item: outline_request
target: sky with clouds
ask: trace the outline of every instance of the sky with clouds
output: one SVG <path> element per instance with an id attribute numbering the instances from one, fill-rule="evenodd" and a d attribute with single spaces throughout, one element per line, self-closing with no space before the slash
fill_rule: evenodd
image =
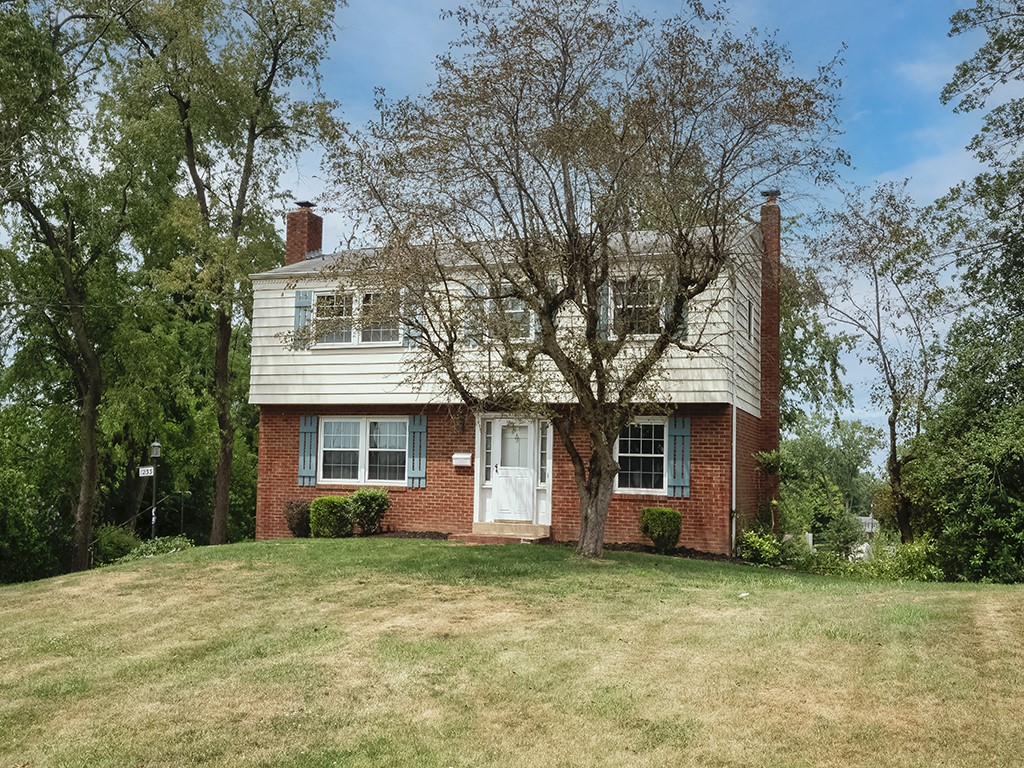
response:
<path id="1" fill-rule="evenodd" d="M 958 115 L 938 99 L 956 64 L 969 56 L 981 42 L 979 37 L 948 38 L 949 16 L 970 0 L 730 0 L 728 12 L 738 27 L 772 31 L 790 48 L 796 70 L 809 73 L 838 54 L 843 61 L 840 116 L 845 134 L 840 144 L 850 155 L 854 166 L 845 174 L 848 181 L 868 186 L 876 181 L 909 178 L 909 190 L 919 203 L 929 203 L 961 180 L 974 176 L 979 168 L 965 147 L 980 125 L 980 115 Z M 441 19 L 441 9 L 455 6 L 400 0 L 351 0 L 337 13 L 335 42 L 326 54 L 322 70 L 327 95 L 340 101 L 346 121 L 359 126 L 373 117 L 374 87 L 381 86 L 394 98 L 425 92 L 433 80 L 433 60 L 458 32 L 455 21 Z M 866 397 L 869 374 L 852 355 L 847 361 L 848 377 L 855 389 L 854 416 L 880 426 L 885 422 Z M 639 0 L 631 6 L 649 17 L 667 18 L 685 11 L 680 0 Z M 311 198 L 321 190 L 313 158 L 289 184 L 297 196 Z M 325 248 L 335 248 L 343 234 L 339 214 L 326 214 Z M 784 216 L 800 212 L 786 209 L 783 195 Z"/>
<path id="2" fill-rule="evenodd" d="M 731 0 L 730 15 L 738 27 L 774 31 L 791 49 L 795 67 L 807 72 L 838 55 L 844 60 L 841 115 L 845 132 L 842 146 L 851 154 L 855 166 L 847 177 L 864 185 L 880 179 L 911 178 L 911 191 L 920 202 L 929 202 L 960 180 L 975 174 L 977 167 L 964 147 L 979 125 L 977 115 L 958 115 L 939 101 L 939 93 L 957 64 L 977 48 L 978 38 L 948 38 L 948 17 L 968 0 Z M 392 98 L 423 93 L 433 80 L 433 60 L 458 32 L 456 22 L 441 18 L 441 10 L 455 6 L 408 0 L 352 0 L 336 14 L 336 41 L 326 53 L 323 69 L 326 94 L 340 101 L 345 118 L 357 126 L 373 117 L 374 88 L 381 85 Z M 681 0 L 642 0 L 632 5 L 645 15 L 663 18 L 682 12 Z M 311 196 L 319 190 L 314 167 L 304 167 L 291 184 L 296 196 Z"/>

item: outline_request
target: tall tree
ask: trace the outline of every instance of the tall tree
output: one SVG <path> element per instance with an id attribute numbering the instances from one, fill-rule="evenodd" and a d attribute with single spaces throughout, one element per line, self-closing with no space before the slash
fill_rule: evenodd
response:
<path id="1" fill-rule="evenodd" d="M 921 433 L 926 410 L 934 399 L 940 362 L 940 341 L 951 305 L 947 271 L 949 264 L 940 257 L 926 235 L 929 230 L 920 211 L 906 193 L 905 184 L 886 184 L 878 186 L 867 201 L 858 193 L 847 194 L 843 208 L 823 213 L 818 222 L 819 230 L 808 237 L 807 244 L 823 284 L 831 287 L 824 303 L 828 318 L 853 333 L 861 359 L 875 370 L 870 392 L 872 401 L 885 410 L 887 421 L 886 471 L 902 541 L 913 541 L 912 505 L 903 483 L 904 466 L 911 458 L 905 447 Z"/>
<path id="2" fill-rule="evenodd" d="M 982 33 L 985 40 L 973 56 L 958 65 L 941 98 L 960 112 L 987 110 L 982 129 L 969 146 L 988 170 L 955 188 L 941 203 L 948 238 L 959 249 L 964 275 L 962 289 L 972 310 L 955 324 L 950 335 L 949 362 L 941 378 L 942 401 L 929 418 L 925 435 L 914 448 L 920 459 L 912 474 L 925 515 L 925 526 L 935 535 L 939 556 L 947 578 L 1024 582 L 1024 363 L 1024 160 L 1022 156 L 1024 101 L 1016 87 L 1024 74 L 1024 9 L 1018 1 L 978 0 L 974 5 L 956 12 L 951 19 L 951 35 Z M 991 106 L 992 98 L 1006 100 Z"/>
<path id="3" fill-rule="evenodd" d="M 324 49 L 331 38 L 336 0 L 174 0 L 170 3 L 145 0 L 128 6 L 120 18 L 130 38 L 130 54 L 122 61 L 117 89 L 122 109 L 148 115 L 154 131 L 164 135 L 169 126 L 180 162 L 179 191 L 182 197 L 169 222 L 185 247 L 170 268 L 170 284 L 209 312 L 213 327 L 213 391 L 216 404 L 218 449 L 210 543 L 223 543 L 227 540 L 235 431 L 231 356 L 238 324 L 247 322 L 249 313 L 246 275 L 274 266 L 282 248 L 272 226 L 271 209 L 279 193 L 281 170 L 316 136 L 333 129 L 332 105 L 319 95 L 319 69 Z M 295 98 L 304 89 L 312 95 L 307 99 Z"/>
<path id="4" fill-rule="evenodd" d="M 74 509 L 74 569 L 86 568 L 98 487 L 98 419 L 105 386 L 103 350 L 119 314 L 119 269 L 123 259 L 128 199 L 135 186 L 137 170 L 129 156 L 116 154 L 117 136 L 96 113 L 96 73 L 112 20 L 103 9 L 57 2 L 50 4 L 9 3 L 0 10 L 0 25 L 4 30 L 0 52 L 0 150 L 6 157 L 0 168 L 0 207 L 12 246 L 0 263 L 0 275 L 17 307 L 14 322 L 18 343 L 13 359 L 28 375 L 54 366 L 69 385 L 78 419 L 79 474 Z"/>
<path id="5" fill-rule="evenodd" d="M 791 73 L 788 51 L 773 38 L 732 34 L 727 20 L 692 3 L 690 15 L 656 23 L 599 0 L 482 0 L 453 13 L 462 33 L 437 63 L 438 82 L 424 98 L 394 102 L 381 98 L 379 119 L 354 137 L 337 170 L 345 201 L 367 216 L 375 242 L 384 244 L 363 267 L 347 265 L 377 299 L 369 312 L 398 313 L 417 340 L 416 374 L 476 410 L 508 410 L 549 416 L 573 463 L 580 504 L 579 554 L 600 557 L 617 467 L 613 449 L 621 430 L 635 414 L 664 406 L 657 386 L 666 355 L 701 352 L 711 340 L 690 306 L 715 304 L 715 281 L 737 265 L 740 233 L 759 187 L 804 177 L 827 178 L 842 155 L 834 146 L 836 81 L 830 64 L 808 79 Z"/>

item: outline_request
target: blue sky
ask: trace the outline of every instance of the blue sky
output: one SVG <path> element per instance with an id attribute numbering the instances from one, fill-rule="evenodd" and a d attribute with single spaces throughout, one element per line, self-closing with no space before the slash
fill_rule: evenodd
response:
<path id="1" fill-rule="evenodd" d="M 939 92 L 955 66 L 977 46 L 978 39 L 948 38 L 948 17 L 968 0 L 733 0 L 728 7 L 737 27 L 777 30 L 778 38 L 790 47 L 796 68 L 809 72 L 843 50 L 841 115 L 845 134 L 842 143 L 856 166 L 847 176 L 864 185 L 878 179 L 911 177 L 911 192 L 923 203 L 931 201 L 959 180 L 974 174 L 977 168 L 964 147 L 979 125 L 976 115 L 957 115 L 939 102 Z M 358 126 L 373 116 L 374 86 L 383 86 L 391 97 L 414 95 L 425 91 L 433 80 L 433 61 L 457 32 L 455 21 L 440 19 L 441 10 L 455 5 L 392 0 L 353 0 L 337 13 L 336 41 L 327 54 L 323 70 L 326 93 L 341 102 L 346 119 Z M 668 17 L 680 11 L 680 0 L 644 0 L 633 5 L 647 16 Z M 314 172 L 311 166 L 290 184 L 298 197 L 314 195 L 320 186 L 308 177 Z M 333 234 L 328 220 L 328 242 Z"/>
<path id="2" fill-rule="evenodd" d="M 964 147 L 981 124 L 979 115 L 957 115 L 938 99 L 956 64 L 969 56 L 980 43 L 979 37 L 948 38 L 948 17 L 970 0 L 735 0 L 729 3 L 731 17 L 740 29 L 752 27 L 775 32 L 790 47 L 796 69 L 809 73 L 838 54 L 843 58 L 840 114 L 845 134 L 841 141 L 855 165 L 846 174 L 846 179 L 866 186 L 880 180 L 910 178 L 909 188 L 920 204 L 929 203 L 959 181 L 977 174 L 978 166 Z M 457 32 L 456 23 L 439 18 L 441 9 L 455 6 L 399 0 L 353 0 L 337 14 L 337 38 L 323 66 L 326 93 L 341 102 L 346 120 L 360 126 L 373 116 L 374 86 L 383 86 L 392 98 L 423 93 L 433 80 L 433 61 Z M 849 415 L 883 427 L 883 415 L 868 402 L 867 390 L 872 374 L 852 355 L 847 358 L 848 381 L 854 386 L 855 406 Z M 669 17 L 681 11 L 680 0 L 644 0 L 633 5 L 646 16 Z M 320 191 L 320 183 L 314 178 L 316 161 L 312 161 L 291 184 L 296 195 L 312 197 Z M 339 216 L 326 214 L 325 248 L 334 248 L 343 234 Z M 788 201 L 782 196 L 783 215 L 794 215 L 811 201 Z"/>

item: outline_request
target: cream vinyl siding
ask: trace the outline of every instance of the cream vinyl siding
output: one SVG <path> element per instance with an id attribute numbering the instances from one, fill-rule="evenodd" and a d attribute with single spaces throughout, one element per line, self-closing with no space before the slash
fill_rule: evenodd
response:
<path id="1" fill-rule="evenodd" d="M 255 404 L 332 405 L 421 404 L 442 402 L 443 387 L 411 383 L 408 366 L 414 351 L 402 345 L 314 345 L 307 349 L 291 349 L 287 338 L 294 331 L 296 291 L 331 291 L 336 284 L 295 273 L 279 276 L 272 272 L 254 276 L 254 296 L 250 402 Z M 672 348 L 668 351 L 657 384 L 665 400 L 698 404 L 731 403 L 735 394 L 736 406 L 759 417 L 760 381 L 760 261 L 748 257 L 731 275 L 724 275 L 713 288 L 693 301 L 689 314 L 689 341 L 700 335 L 708 347 L 698 354 Z M 753 299 L 753 339 L 746 338 L 746 298 Z"/>

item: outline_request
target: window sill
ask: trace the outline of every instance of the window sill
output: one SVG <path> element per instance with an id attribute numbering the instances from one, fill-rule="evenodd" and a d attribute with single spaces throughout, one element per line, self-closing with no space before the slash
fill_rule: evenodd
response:
<path id="1" fill-rule="evenodd" d="M 638 496 L 646 496 L 654 498 L 668 498 L 668 493 L 667 488 L 656 489 L 620 488 L 616 488 L 613 493 L 617 495 Z"/>
<path id="2" fill-rule="evenodd" d="M 408 480 L 368 480 L 364 481 L 347 479 L 331 479 L 317 478 L 317 486 L 350 486 L 354 488 L 371 487 L 399 487 L 403 488 L 407 487 Z"/>

